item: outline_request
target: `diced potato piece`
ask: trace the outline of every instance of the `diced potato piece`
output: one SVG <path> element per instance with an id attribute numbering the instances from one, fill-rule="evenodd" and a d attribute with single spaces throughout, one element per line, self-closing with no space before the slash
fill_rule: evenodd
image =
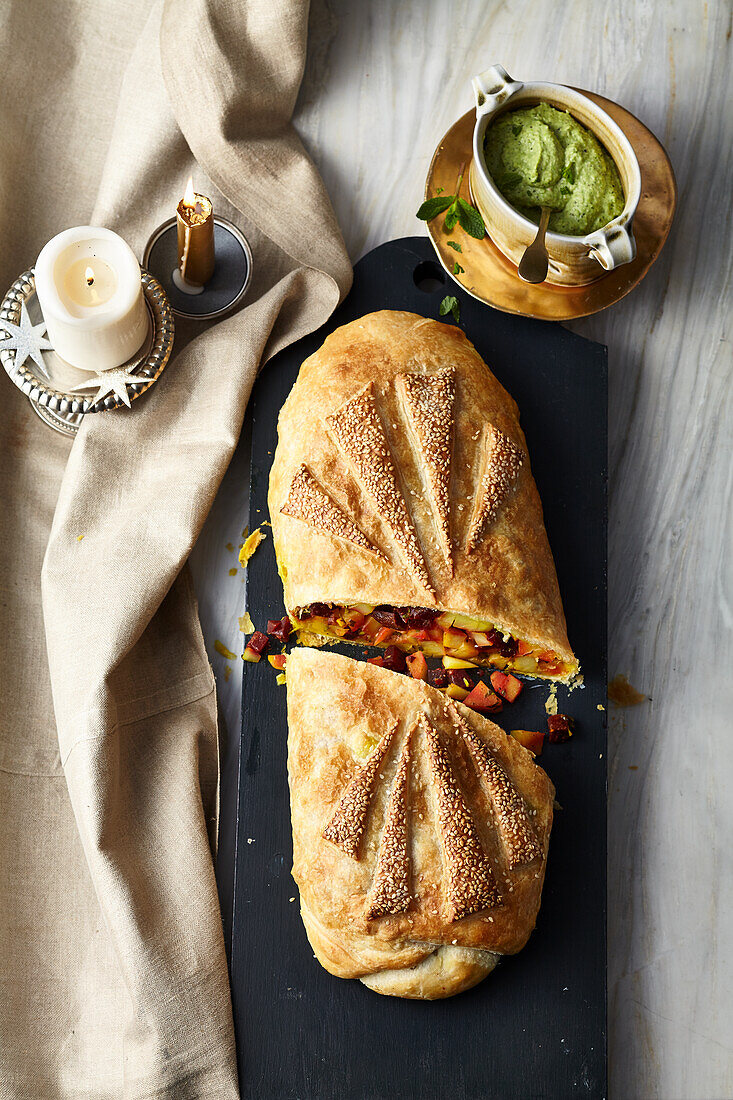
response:
<path id="1" fill-rule="evenodd" d="M 536 659 L 532 656 L 521 656 L 514 659 L 511 666 L 518 672 L 529 674 L 535 673 L 537 669 L 537 664 Z"/>
<path id="2" fill-rule="evenodd" d="M 509 702 L 514 702 L 522 691 L 523 685 L 521 681 L 510 673 L 496 671 L 491 674 L 490 678 L 492 686 L 497 693 L 504 699 Z"/>
<path id="3" fill-rule="evenodd" d="M 452 625 L 461 629 L 476 631 L 488 631 L 492 629 L 492 624 L 484 621 L 478 620 L 462 614 L 454 613 L 452 616 Z"/>
<path id="4" fill-rule="evenodd" d="M 412 677 L 419 680 L 426 680 L 428 668 L 426 659 L 422 652 L 418 652 L 407 656 L 406 660 L 409 671 Z"/>
<path id="5" fill-rule="evenodd" d="M 443 645 L 447 651 L 456 649 L 466 641 L 466 636 L 463 631 L 450 628 L 443 632 Z"/>
<path id="6" fill-rule="evenodd" d="M 489 713 L 499 713 L 502 709 L 502 701 L 493 691 L 489 689 L 483 681 L 479 681 L 468 695 L 464 701 L 465 705 L 480 712 Z"/>
<path id="7" fill-rule="evenodd" d="M 540 754 L 542 750 L 544 739 L 544 733 L 540 731 L 512 730 L 511 735 L 536 756 Z"/>

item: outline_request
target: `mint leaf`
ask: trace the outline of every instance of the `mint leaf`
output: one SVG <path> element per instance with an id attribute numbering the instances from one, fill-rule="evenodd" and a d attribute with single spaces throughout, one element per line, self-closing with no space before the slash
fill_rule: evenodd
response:
<path id="1" fill-rule="evenodd" d="M 570 162 L 565 168 L 562 174 L 562 178 L 567 180 L 571 185 L 576 181 L 576 170 L 574 162 Z"/>
<path id="2" fill-rule="evenodd" d="M 522 124 L 513 124 L 512 129 L 513 134 L 516 138 L 521 133 L 522 129 Z"/>
<path id="3" fill-rule="evenodd" d="M 446 244 L 457 252 L 462 253 L 462 247 L 459 242 L 449 240 Z"/>
<path id="4" fill-rule="evenodd" d="M 436 195 L 442 195 L 444 191 L 445 190 L 441 187 L 437 188 L 436 189 Z"/>
<path id="5" fill-rule="evenodd" d="M 453 275 L 457 275 L 461 273 L 464 273 L 465 269 L 456 261 L 453 268 Z"/>
<path id="6" fill-rule="evenodd" d="M 452 205 L 454 196 L 436 196 L 423 202 L 416 213 L 416 217 L 425 221 L 429 221 L 447 209 Z"/>
<path id="7" fill-rule="evenodd" d="M 455 203 L 453 203 L 448 211 L 444 222 L 444 226 L 447 232 L 451 232 L 453 230 L 459 219 L 459 214 Z"/>
<path id="8" fill-rule="evenodd" d="M 455 296 L 448 295 L 441 301 L 439 309 L 440 316 L 445 316 L 449 313 L 451 313 L 456 323 L 458 323 L 460 319 L 460 306 L 458 300 Z"/>
<path id="9" fill-rule="evenodd" d="M 459 197 L 458 201 L 458 218 L 461 225 L 465 232 L 476 239 L 482 239 L 485 234 L 485 225 L 482 216 L 476 209 L 463 199 Z"/>

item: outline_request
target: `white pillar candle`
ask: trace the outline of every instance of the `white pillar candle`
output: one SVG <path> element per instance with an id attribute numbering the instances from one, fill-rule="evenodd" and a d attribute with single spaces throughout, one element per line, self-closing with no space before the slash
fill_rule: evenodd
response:
<path id="1" fill-rule="evenodd" d="M 85 226 L 73 228 L 59 234 L 46 244 L 39 255 L 35 269 L 35 289 L 46 325 L 49 340 L 60 357 L 77 368 L 99 371 L 119 366 L 133 357 L 147 339 L 150 323 L 142 289 L 140 266 L 132 250 L 122 238 L 108 229 Z"/>

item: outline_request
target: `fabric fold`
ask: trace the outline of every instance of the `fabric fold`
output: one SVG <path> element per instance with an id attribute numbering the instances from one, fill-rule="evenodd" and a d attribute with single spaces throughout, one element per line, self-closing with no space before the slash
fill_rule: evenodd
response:
<path id="1" fill-rule="evenodd" d="M 0 179 L 0 195 L 18 189 L 24 173 L 70 174 L 85 196 L 87 210 L 61 186 L 52 188 L 56 214 L 51 225 L 46 206 L 26 211 L 29 233 L 10 250 L 29 267 L 43 238 L 77 221 L 105 224 L 123 234 L 139 255 L 150 231 L 170 215 L 190 171 L 220 212 L 242 226 L 254 250 L 253 278 L 244 308 L 214 325 L 178 323 L 174 358 L 154 387 L 129 410 L 88 416 L 72 446 L 37 421 L 25 398 L 1 377 L 7 413 L 0 427 L 3 511 L 16 521 L 0 535 L 0 575 L 13 578 L 3 591 L 0 673 L 3 701 L 20 688 L 23 697 L 4 708 L 0 763 L 0 869 L 9 888 L 0 905 L 0 946 L 6 959 L 0 1001 L 1 1097 L 236 1097 L 238 1092 L 229 986 L 211 853 L 217 829 L 218 763 L 215 691 L 186 562 L 237 443 L 251 386 L 261 361 L 323 322 L 349 287 L 350 268 L 327 196 L 289 123 L 304 65 L 307 4 L 298 0 L 251 0 L 244 6 L 220 0 L 170 0 L 165 5 L 133 0 L 121 14 L 112 0 L 101 5 L 71 4 L 64 23 L 80 36 L 72 58 L 47 43 L 47 85 L 32 88 L 33 102 L 15 118 L 11 147 L 26 150 Z M 66 164 L 64 127 L 37 155 L 28 140 L 50 91 L 60 99 L 68 127 L 86 127 L 93 170 Z M 34 25 L 55 19 L 51 0 L 40 0 L 13 31 L 30 44 Z M 13 665 L 28 660 L 34 673 L 13 682 Z M 89 87 L 102 96 L 95 112 L 84 109 Z M 18 272 L 3 264 L 7 286 Z M 51 1010 L 49 1027 L 35 1022 Z"/>

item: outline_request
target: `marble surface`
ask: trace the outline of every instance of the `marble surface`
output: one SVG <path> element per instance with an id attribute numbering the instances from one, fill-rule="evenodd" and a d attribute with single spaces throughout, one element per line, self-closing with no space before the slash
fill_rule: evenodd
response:
<path id="1" fill-rule="evenodd" d="M 609 711 L 609 957 L 610 1095 L 615 1098 L 719 1099 L 733 1097 L 733 837 L 731 510 L 731 274 L 733 71 L 730 4 L 695 0 L 627 0 L 611 5 L 596 0 L 513 0 L 512 4 L 477 0 L 313 0 L 309 57 L 295 124 L 325 178 L 353 260 L 387 239 L 424 231 L 414 218 L 432 151 L 451 122 L 471 105 L 470 77 L 497 60 L 519 78 L 549 79 L 593 89 L 616 99 L 644 120 L 667 146 L 678 177 L 678 217 L 661 258 L 639 289 L 605 313 L 570 325 L 574 330 L 608 344 L 610 376 L 609 670 L 623 673 L 652 699 L 637 708 Z M 236 649 L 244 596 L 243 574 L 229 575 L 247 518 L 246 447 L 240 447 L 192 558 L 205 632 L 219 685 L 224 736 L 238 734 L 241 661 L 227 662 L 213 650 L 217 638 Z"/>

